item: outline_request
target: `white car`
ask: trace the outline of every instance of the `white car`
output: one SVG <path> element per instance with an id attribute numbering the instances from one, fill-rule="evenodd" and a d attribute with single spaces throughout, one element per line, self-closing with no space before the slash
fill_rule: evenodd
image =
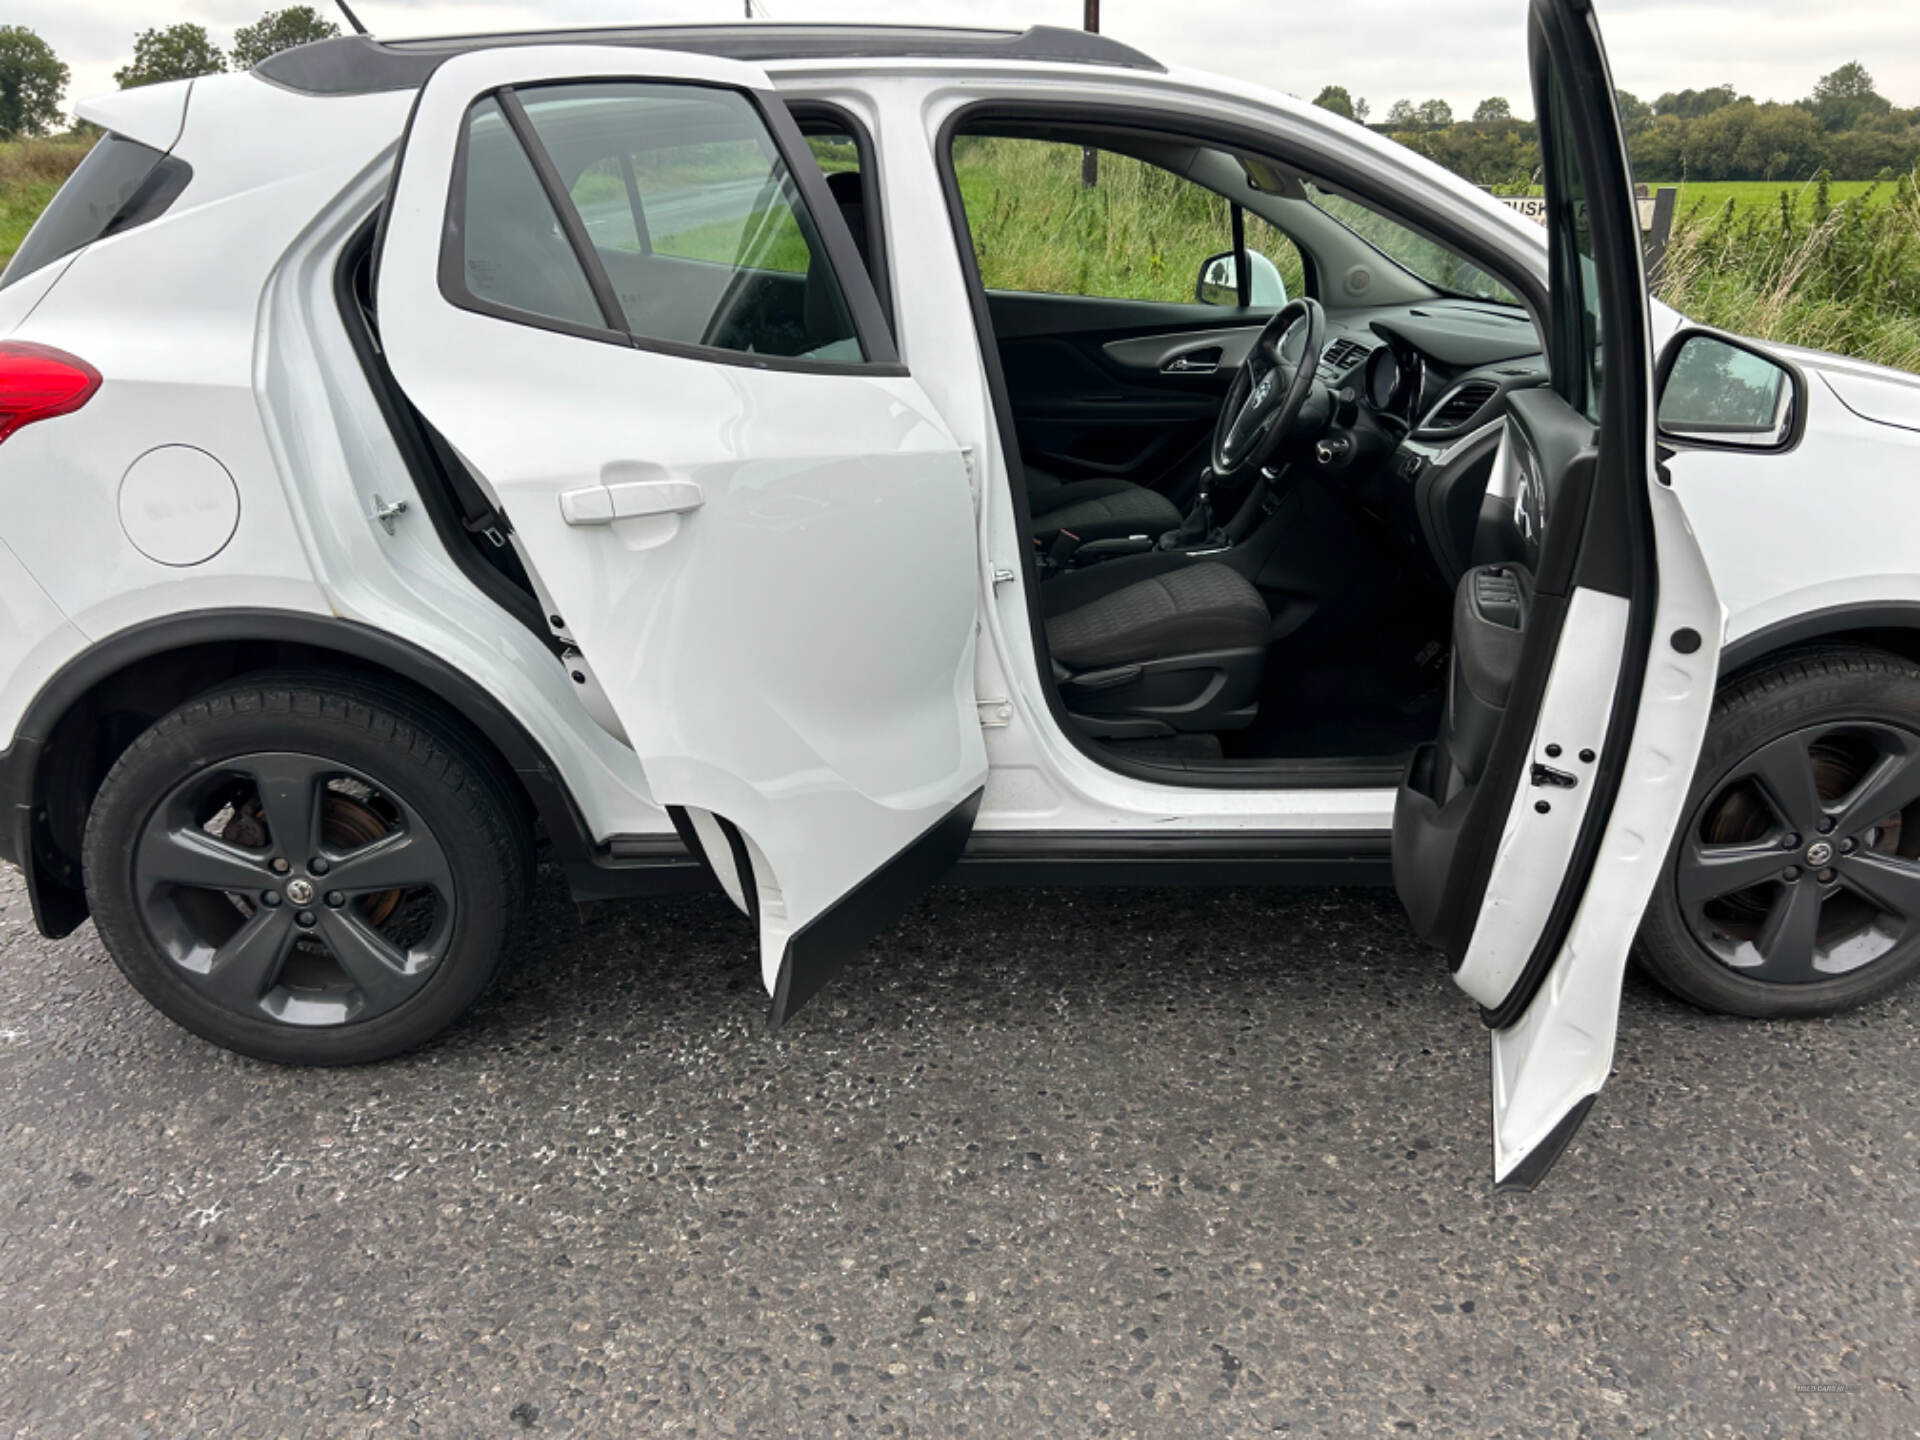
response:
<path id="1" fill-rule="evenodd" d="M 1544 230 L 1365 129 L 1261 87 L 1180 70 L 1079 32 L 755 26 L 317 43 L 242 73 L 120 92 L 80 108 L 109 132 L 34 229 L 0 285 L 0 694 L 5 844 L 49 936 L 92 918 L 115 960 L 155 1006 L 212 1042 L 277 1062 L 342 1063 L 387 1057 L 442 1030 L 481 993 L 512 943 L 539 831 L 583 902 L 715 883 L 750 917 L 777 1025 L 937 878 L 1053 883 L 1392 882 L 1491 1027 L 1496 1181 L 1529 1185 L 1553 1162 L 1608 1075 L 1628 949 L 1689 1000 L 1752 1016 L 1823 1012 L 1887 991 L 1920 960 L 1920 609 L 1920 388 L 1890 371 L 1694 331 L 1649 299 L 1612 86 L 1586 0 L 1533 0 L 1528 24 L 1551 218 Z M 1101 294 L 1112 264 L 1173 293 Z"/>

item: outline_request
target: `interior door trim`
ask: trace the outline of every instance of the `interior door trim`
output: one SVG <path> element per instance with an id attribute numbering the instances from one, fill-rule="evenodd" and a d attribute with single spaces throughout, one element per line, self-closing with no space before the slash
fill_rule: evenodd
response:
<path id="1" fill-rule="evenodd" d="M 1216 370 L 1231 370 L 1240 366 L 1263 328 L 1260 324 L 1219 330 L 1195 330 L 1117 339 L 1105 343 L 1101 349 L 1109 361 L 1122 369 L 1158 374 L 1166 372 L 1168 365 L 1182 355 L 1193 351 L 1216 348 L 1222 351 Z M 1175 373 L 1202 374 L 1210 372 L 1195 370 Z"/>

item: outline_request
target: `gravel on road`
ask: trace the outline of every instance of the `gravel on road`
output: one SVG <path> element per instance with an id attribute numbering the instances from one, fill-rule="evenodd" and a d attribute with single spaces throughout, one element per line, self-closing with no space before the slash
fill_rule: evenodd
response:
<path id="1" fill-rule="evenodd" d="M 1474 1011 L 1383 893 L 1349 891 L 938 891 L 777 1036 L 771 1036 L 745 921 L 716 897 L 684 898 L 578 918 L 549 872 L 517 967 L 448 1038 L 405 1060 L 344 1071 L 283 1070 L 231 1057 L 171 1026 L 124 984 L 89 927 L 59 943 L 39 938 L 14 873 L 0 881 L 0 1435 L 1096 1436 L 1411 1435 L 1910 1436 L 1920 1432 L 1920 1030 L 1911 993 L 1830 1022 L 1765 1024 L 1709 1018 L 1630 981 L 1614 1080 L 1541 1190 L 1495 1195 L 1488 1176 L 1487 1040 Z"/>

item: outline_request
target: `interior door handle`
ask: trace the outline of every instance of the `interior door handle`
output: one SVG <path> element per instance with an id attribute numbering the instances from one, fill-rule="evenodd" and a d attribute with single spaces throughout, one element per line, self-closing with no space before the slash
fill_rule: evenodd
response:
<path id="1" fill-rule="evenodd" d="M 614 520 L 652 515 L 685 513 L 699 508 L 704 502 L 703 492 L 696 482 L 681 480 L 638 480 L 588 486 L 560 493 L 559 502 L 563 518 L 568 524 L 579 526 L 610 523 Z"/>
<path id="2" fill-rule="evenodd" d="M 1162 374 L 1207 374 L 1215 372 L 1219 367 L 1219 350 L 1214 349 L 1198 352 L 1190 352 L 1179 355 L 1168 361 L 1162 367 Z"/>

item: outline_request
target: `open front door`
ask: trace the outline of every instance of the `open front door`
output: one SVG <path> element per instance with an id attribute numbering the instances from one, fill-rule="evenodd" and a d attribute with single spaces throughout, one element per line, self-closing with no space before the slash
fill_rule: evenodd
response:
<path id="1" fill-rule="evenodd" d="M 379 253 L 375 300 L 381 342 L 398 383 L 505 514 L 590 709 L 635 749 L 653 794 L 760 930 L 762 967 L 777 1025 L 959 855 L 987 772 L 971 686 L 978 587 L 969 474 L 952 435 L 897 358 L 857 250 L 795 125 L 760 70 L 708 57 L 614 47 L 526 46 L 450 57 L 424 86 L 407 132 Z"/>
<path id="2" fill-rule="evenodd" d="M 1632 938 L 1675 829 L 1710 711 L 1723 621 L 1719 600 L 1679 503 L 1659 475 L 1647 291 L 1629 170 L 1606 59 L 1589 0 L 1531 0 L 1528 37 L 1550 215 L 1551 312 L 1547 318 L 1552 387 L 1512 396 L 1489 502 L 1512 507 L 1526 552 L 1469 570 L 1455 599 L 1453 676 L 1441 737 L 1416 755 L 1396 803 L 1395 882 L 1417 928 L 1448 951 L 1458 983 L 1480 1004 L 1491 1031 L 1495 1182 L 1528 1187 L 1541 1177 L 1571 1137 L 1610 1072 L 1623 970 Z"/>

